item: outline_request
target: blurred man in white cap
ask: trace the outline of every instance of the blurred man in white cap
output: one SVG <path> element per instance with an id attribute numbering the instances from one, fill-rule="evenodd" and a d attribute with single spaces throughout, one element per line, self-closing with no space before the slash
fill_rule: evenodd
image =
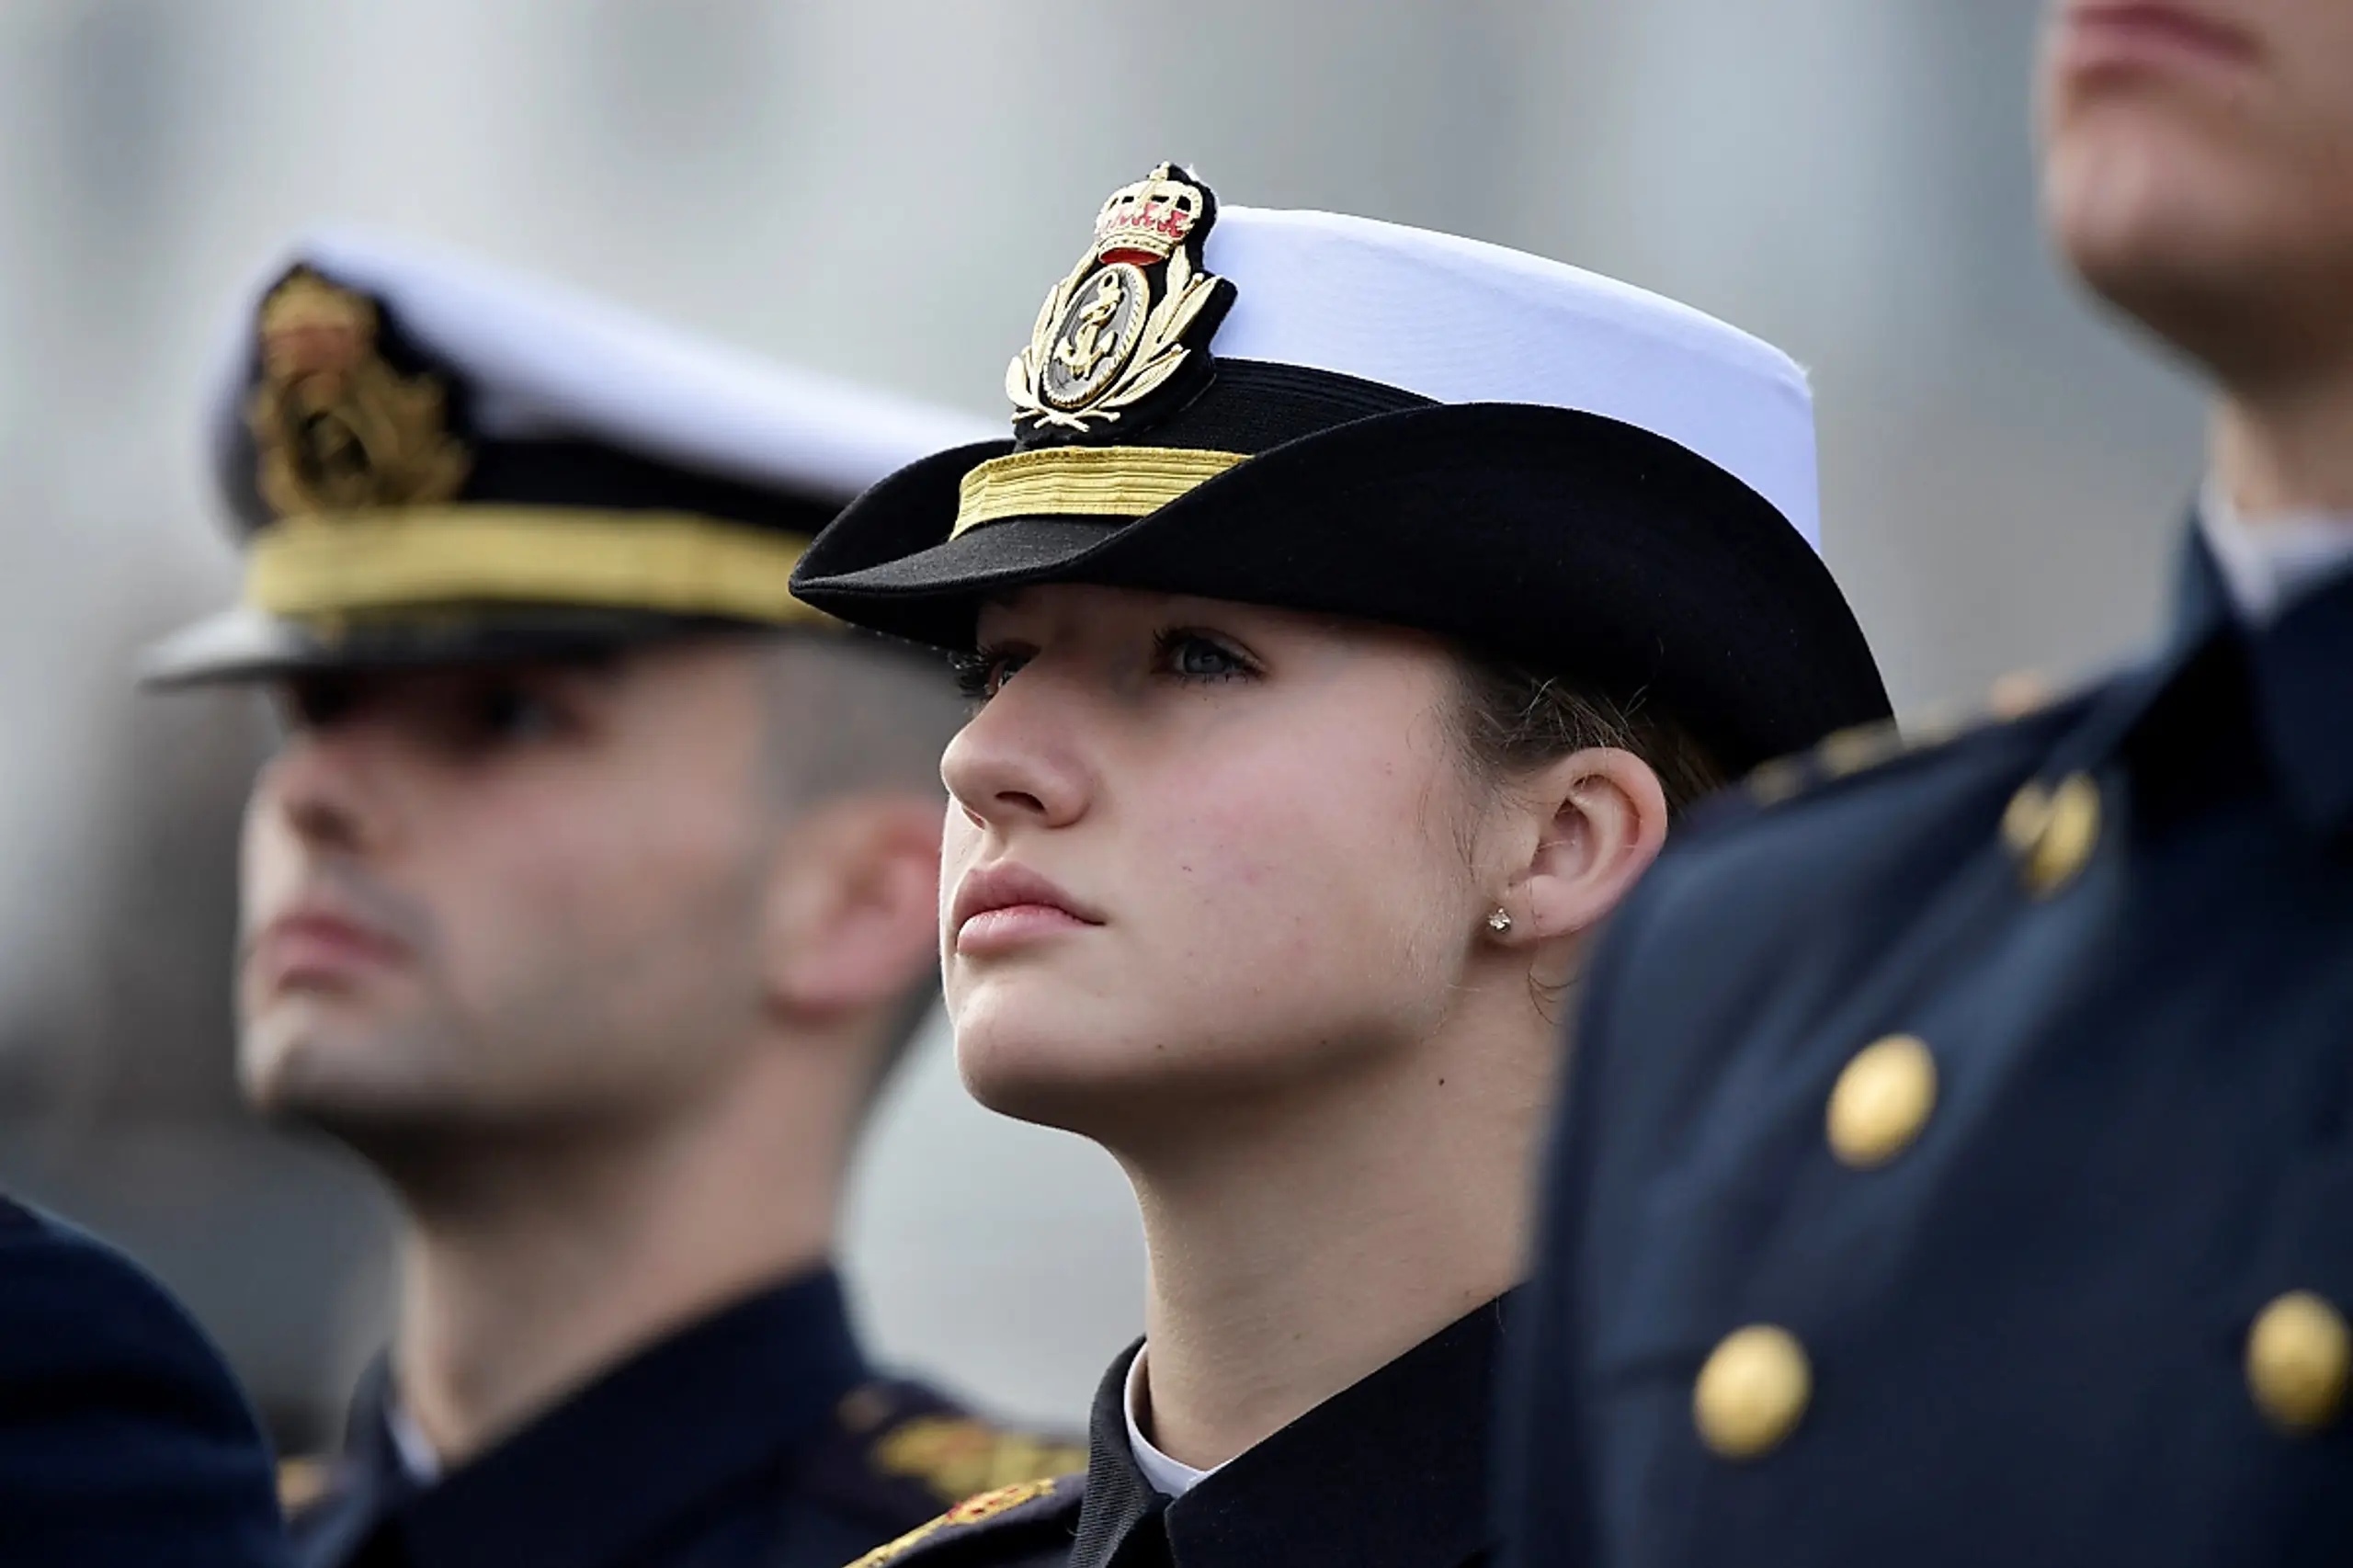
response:
<path id="1" fill-rule="evenodd" d="M 2175 620 L 2159 651 L 2065 701 L 1907 752 L 1891 735 L 1855 737 L 1754 777 L 1747 805 L 1667 853 L 1622 915 L 1592 980 L 1555 1153 L 1526 1361 L 1515 1378 L 1508 1528 L 1527 1565 L 1866 1565 L 2344 1563 L 2353 1534 L 2353 6 L 2313 0 L 2068 0 L 2050 6 L 2042 74 L 2045 207 L 2058 244 L 2089 286 L 2214 381 L 2208 479 L 2184 542 Z"/>
<path id="2" fill-rule="evenodd" d="M 806 540 L 872 478 L 969 434 L 959 417 L 739 358 L 543 285 L 393 243 L 332 237 L 302 245 L 255 292 L 214 416 L 218 477 L 244 539 L 245 604 L 156 650 L 153 680 L 261 682 L 283 710 L 285 741 L 256 784 L 246 824 L 240 967 L 241 1075 L 257 1108 L 335 1137 L 382 1173 L 401 1206 L 395 1342 L 357 1396 L 345 1449 L 296 1523 L 307 1564 L 835 1564 L 966 1493 L 1057 1465 L 1050 1447 L 981 1426 L 925 1388 L 877 1378 L 858 1347 L 829 1260 L 845 1169 L 862 1120 L 934 994 L 939 749 L 960 710 L 937 665 L 806 609 L 787 585 Z"/>

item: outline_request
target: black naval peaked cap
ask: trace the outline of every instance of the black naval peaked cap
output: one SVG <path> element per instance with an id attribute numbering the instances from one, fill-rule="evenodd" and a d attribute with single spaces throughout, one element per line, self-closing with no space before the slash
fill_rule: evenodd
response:
<path id="1" fill-rule="evenodd" d="M 927 456 L 874 486 L 821 534 L 792 578 L 804 600 L 847 621 L 951 649 L 969 648 L 981 602 L 1029 583 L 1072 582 L 1223 598 L 1411 627 L 1673 714 L 1734 772 L 1890 713 L 1866 639 L 1817 552 L 1817 489 L 1812 399 L 1802 369 L 1770 345 L 1676 301 L 1568 266 L 1460 237 L 1325 212 L 1221 208 L 1209 186 L 1169 164 L 1107 201 L 1076 266 L 1052 289 L 1007 377 L 1014 437 Z"/>
<path id="2" fill-rule="evenodd" d="M 309 240 L 270 270 L 241 307 L 209 413 L 210 464 L 246 557 L 244 603 L 151 649 L 142 675 L 156 686 L 252 678 L 311 668 L 456 662 L 573 652 L 712 627 L 835 626 L 790 594 L 790 573 L 812 537 L 858 492 L 916 458 L 988 433 L 980 420 L 762 361 L 689 338 L 602 302 L 472 261 L 378 236 L 332 233 Z"/>

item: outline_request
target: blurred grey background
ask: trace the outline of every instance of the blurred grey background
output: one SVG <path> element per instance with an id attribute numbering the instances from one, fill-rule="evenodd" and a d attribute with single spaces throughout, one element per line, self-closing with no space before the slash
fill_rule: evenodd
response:
<path id="1" fill-rule="evenodd" d="M 324 1437 L 353 1369 L 382 1334 L 384 1210 L 365 1178 L 331 1153 L 253 1128 L 234 1106 L 227 1014 L 235 815 L 262 733 L 239 699 L 133 697 L 128 660 L 144 637 L 233 596 L 236 576 L 201 488 L 194 394 L 233 301 L 291 234 L 325 220 L 372 223 L 554 276 L 762 351 L 993 412 L 1004 367 L 1105 194 L 1165 156 L 1192 161 L 1230 200 L 1358 211 L 1521 246 L 1671 292 L 1781 343 L 1812 369 L 1820 403 L 1827 547 L 1905 711 L 1970 695 L 2014 666 L 2075 676 L 2124 653 L 2153 626 L 2173 536 L 2198 472 L 2198 404 L 2188 384 L 2100 321 L 2061 280 L 2037 235 L 2029 116 L 2034 0 L 1194 0 L 1181 6 L 1029 0 L 12 0 L 0 8 L 0 1180 L 119 1236 L 178 1286 L 229 1347 L 288 1442 Z M 1008 1412 L 1076 1417 L 1103 1362 L 1139 1328 L 1142 1263 L 1123 1183 L 1091 1147 L 975 1110 L 938 1040 L 898 1089 L 870 1145 L 852 1211 L 851 1270 L 883 1350 Z"/>

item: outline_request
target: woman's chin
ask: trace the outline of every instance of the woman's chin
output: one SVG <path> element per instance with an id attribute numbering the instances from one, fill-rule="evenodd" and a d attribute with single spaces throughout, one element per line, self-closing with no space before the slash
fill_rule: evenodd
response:
<path id="1" fill-rule="evenodd" d="M 1105 1116 L 1145 1090 L 1131 1062 L 1122 1060 L 1104 1036 L 1074 1029 L 1066 1020 L 1042 1029 L 1010 1027 L 1012 1020 L 995 1017 L 985 1024 L 959 1023 L 956 1037 L 957 1065 L 968 1093 L 986 1109 L 1015 1119 L 1084 1133 L 1095 1129 Z"/>

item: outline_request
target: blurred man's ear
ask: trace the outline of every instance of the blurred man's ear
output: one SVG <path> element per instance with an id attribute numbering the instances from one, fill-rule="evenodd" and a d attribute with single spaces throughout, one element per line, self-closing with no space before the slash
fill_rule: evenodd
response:
<path id="1" fill-rule="evenodd" d="M 941 808 L 936 799 L 912 792 L 877 791 L 844 796 L 809 810 L 794 825 L 773 876 L 766 938 L 770 1005 L 785 1017 L 814 1024 L 833 1023 L 881 1005 L 894 1004 L 938 962 L 938 884 Z"/>

